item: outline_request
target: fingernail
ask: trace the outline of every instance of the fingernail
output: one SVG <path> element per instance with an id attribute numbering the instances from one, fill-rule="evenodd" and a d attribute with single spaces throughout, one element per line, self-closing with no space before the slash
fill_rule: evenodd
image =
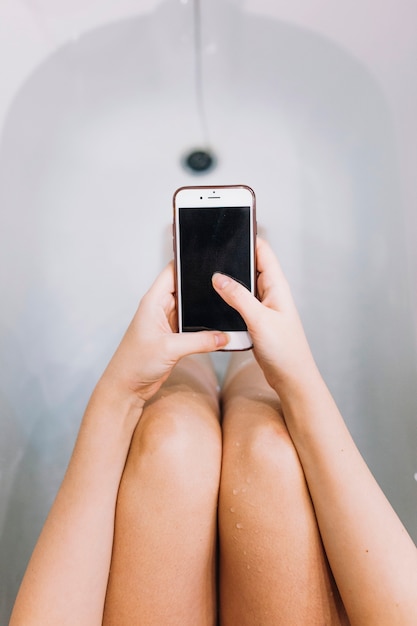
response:
<path id="1" fill-rule="evenodd" d="M 218 273 L 214 273 L 216 274 L 213 274 L 213 281 L 216 287 L 220 290 L 224 288 L 230 283 L 230 279 L 226 276 L 222 274 Z"/>
<path id="2" fill-rule="evenodd" d="M 220 333 L 222 334 L 216 334 L 215 337 L 215 341 L 216 347 L 222 347 L 226 345 L 228 343 L 229 339 L 228 335 L 224 333 Z"/>

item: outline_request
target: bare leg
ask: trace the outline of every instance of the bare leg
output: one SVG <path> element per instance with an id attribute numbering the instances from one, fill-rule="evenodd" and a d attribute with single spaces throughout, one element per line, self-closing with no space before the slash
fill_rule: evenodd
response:
<path id="1" fill-rule="evenodd" d="M 223 456 L 219 508 L 220 548 L 220 601 L 222 625 L 227 626 L 294 624 L 310 625 L 349 624 L 325 557 L 313 507 L 300 463 L 282 416 L 278 397 L 266 382 L 262 372 L 250 352 L 233 358 L 231 368 L 226 377 L 223 394 Z"/>
<path id="2" fill-rule="evenodd" d="M 213 370 L 204 357 L 188 357 L 178 364 L 160 391 L 146 407 L 135 433 L 120 487 L 116 513 L 115 537 L 103 624 L 119 626 L 137 624 L 155 625 L 212 626 L 216 619 L 215 561 L 217 524 L 216 519 L 221 460 L 221 433 L 218 414 L 217 381 Z"/>

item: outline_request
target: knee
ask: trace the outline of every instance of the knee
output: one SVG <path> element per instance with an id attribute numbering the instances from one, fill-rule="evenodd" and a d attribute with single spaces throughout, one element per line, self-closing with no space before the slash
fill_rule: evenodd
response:
<path id="1" fill-rule="evenodd" d="M 200 406 L 194 405 L 192 397 L 183 399 L 179 397 L 176 402 L 169 401 L 165 402 L 163 398 L 145 412 L 135 435 L 129 455 L 129 462 L 135 476 L 145 468 L 155 477 L 160 476 L 165 485 L 179 486 L 183 492 L 187 488 L 193 491 L 204 489 L 217 493 L 220 477 L 222 446 L 220 425 L 215 415 L 210 411 L 201 410 Z"/>
<path id="2" fill-rule="evenodd" d="M 304 474 L 295 448 L 285 425 L 281 419 L 270 418 L 255 419 L 249 428 L 238 430 L 234 436 L 230 432 L 225 438 L 223 449 L 223 466 L 226 479 L 228 473 L 231 480 L 255 484 L 272 482 L 275 488 L 282 488 L 293 489 L 298 484 L 305 484 Z"/>
<path id="3" fill-rule="evenodd" d="M 254 430 L 252 441 L 247 441 L 247 453 L 251 464 L 255 469 L 274 472 L 278 476 L 285 480 L 287 480 L 300 475 L 300 465 L 299 458 L 286 426 L 271 419 L 257 425 Z"/>

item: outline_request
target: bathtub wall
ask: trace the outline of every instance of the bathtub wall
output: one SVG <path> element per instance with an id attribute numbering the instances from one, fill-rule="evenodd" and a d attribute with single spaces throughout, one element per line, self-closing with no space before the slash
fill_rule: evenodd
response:
<path id="1" fill-rule="evenodd" d="M 338 5 L 327 0 L 316 0 L 312 3 L 299 0 L 289 3 L 282 0 L 245 0 L 244 5 L 249 14 L 275 18 L 317 34 L 341 48 L 364 67 L 377 82 L 388 105 L 392 122 L 394 126 L 395 146 L 401 182 L 401 198 L 405 208 L 410 279 L 416 332 L 417 336 L 417 224 L 417 187 L 414 182 L 417 169 L 417 126 L 414 113 L 417 109 L 417 82 L 415 78 L 417 71 L 417 8 L 414 0 L 385 0 L 381 2 L 374 0 Z"/>
<path id="2" fill-rule="evenodd" d="M 410 283 L 417 284 L 417 211 L 417 192 L 413 176 L 417 168 L 417 126 L 414 122 L 414 113 L 417 108 L 417 84 L 415 80 L 417 60 L 416 9 L 413 0 L 386 0 L 382 3 L 377 0 L 367 0 L 341 7 L 325 0 L 316 0 L 313 4 L 300 0 L 289 3 L 279 0 L 228 0 L 247 14 L 280 20 L 319 35 L 339 46 L 360 62 L 378 82 L 389 105 L 395 127 L 396 146 L 407 225 Z M 129 17 L 150 15 L 164 0 L 124 0 L 102 3 L 92 0 L 75 2 L 64 0 L 58 4 L 50 0 L 28 0 L 24 2 L 5 0 L 0 7 L 0 71 L 2 78 L 0 94 L 0 131 L 13 98 L 30 73 L 59 46 L 76 39 L 92 28 Z M 171 0 L 172 5 L 177 5 L 180 10 L 191 10 L 192 0 Z M 414 309 L 417 313 L 417 288 L 411 295 Z"/>

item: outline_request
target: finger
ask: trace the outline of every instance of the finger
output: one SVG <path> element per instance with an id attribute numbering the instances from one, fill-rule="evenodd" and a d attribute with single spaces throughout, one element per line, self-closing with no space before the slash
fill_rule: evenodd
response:
<path id="1" fill-rule="evenodd" d="M 280 267 L 276 256 L 271 247 L 267 242 L 267 241 L 258 236 L 256 244 L 257 265 L 257 269 L 260 273 L 269 269 L 269 268 L 273 268 L 275 270 Z"/>
<path id="2" fill-rule="evenodd" d="M 257 237 L 257 263 L 258 279 L 257 283 L 258 291 L 258 296 L 263 303 L 267 306 L 281 310 L 292 304 L 292 296 L 285 276 L 278 260 L 272 249 L 266 241 Z"/>
<path id="3" fill-rule="evenodd" d="M 165 336 L 168 343 L 168 352 L 170 353 L 172 360 L 176 361 L 183 357 L 191 354 L 212 352 L 224 348 L 230 340 L 226 333 L 218 331 L 200 331 L 196 332 L 178 333 Z"/>
<path id="4" fill-rule="evenodd" d="M 220 273 L 215 273 L 212 278 L 212 283 L 214 288 L 224 301 L 239 312 L 249 327 L 255 322 L 259 312 L 260 303 L 250 292 L 247 288 L 230 277 Z"/>
<path id="5" fill-rule="evenodd" d="M 142 298 L 140 305 L 141 308 L 147 310 L 149 312 L 157 307 L 157 308 L 162 307 L 167 317 L 172 317 L 172 311 L 175 306 L 174 296 L 175 292 L 175 285 L 174 264 L 172 260 L 161 272 L 154 281 L 151 286 Z"/>
<path id="6" fill-rule="evenodd" d="M 175 290 L 174 264 L 172 260 L 161 272 L 155 280 L 150 288 L 147 293 L 148 294 L 157 299 L 167 294 L 173 294 Z"/>

